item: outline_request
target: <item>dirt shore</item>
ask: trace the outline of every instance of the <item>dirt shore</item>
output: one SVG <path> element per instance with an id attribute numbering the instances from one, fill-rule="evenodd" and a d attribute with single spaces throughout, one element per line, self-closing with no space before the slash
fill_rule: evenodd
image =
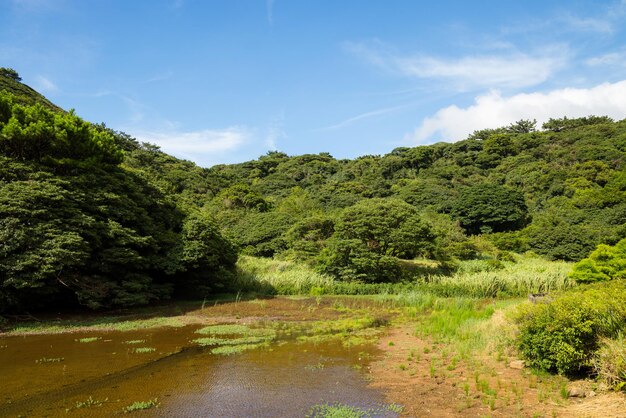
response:
<path id="1" fill-rule="evenodd" d="M 387 402 L 404 405 L 403 416 L 412 417 L 481 417 L 485 416 L 502 417 L 520 416 L 525 417 L 626 417 L 626 394 L 612 392 L 594 393 L 590 381 L 568 382 L 563 378 L 537 375 L 526 369 L 510 368 L 511 359 L 499 361 L 488 357 L 471 360 L 459 360 L 444 346 L 415 336 L 416 324 L 408 323 L 392 328 L 378 343 L 378 348 L 385 353 L 382 358 L 372 363 L 369 372 L 371 376 L 370 386 L 384 392 Z M 585 397 L 569 397 L 566 392 L 575 387 L 584 392 Z"/>

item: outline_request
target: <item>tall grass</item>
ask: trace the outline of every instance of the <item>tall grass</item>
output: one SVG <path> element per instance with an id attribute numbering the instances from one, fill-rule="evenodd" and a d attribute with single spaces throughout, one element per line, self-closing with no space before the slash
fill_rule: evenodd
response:
<path id="1" fill-rule="evenodd" d="M 457 271 L 450 275 L 432 275 L 416 277 L 414 281 L 397 283 L 370 283 L 337 281 L 330 277 L 316 272 L 309 266 L 293 262 L 242 256 L 238 262 L 238 277 L 235 283 L 237 290 L 253 291 L 265 294 L 300 295 L 366 295 L 422 293 L 445 297 L 470 297 L 474 298 L 515 297 L 526 296 L 530 293 L 546 293 L 559 290 L 564 290 L 574 286 L 573 282 L 566 277 L 571 267 L 571 263 L 549 261 L 534 257 L 519 257 L 519 261 L 498 263 L 500 268 L 495 270 L 493 264 L 479 260 L 461 262 Z"/>
<path id="2" fill-rule="evenodd" d="M 246 291 L 256 291 L 262 293 L 292 295 L 316 293 L 317 289 L 327 289 L 333 287 L 334 281 L 331 277 L 318 273 L 305 264 L 300 264 L 288 261 L 280 261 L 272 259 L 254 257 L 241 255 L 237 263 L 238 275 L 234 284 L 235 288 Z"/>
<path id="3" fill-rule="evenodd" d="M 503 268 L 498 270 L 484 269 L 476 268 L 478 263 L 474 261 L 461 263 L 458 271 L 452 275 L 448 276 L 439 275 L 427 277 L 424 282 L 435 288 L 440 288 L 443 296 L 458 296 L 463 295 L 479 297 L 514 296 L 524 296 L 530 293 L 546 293 L 563 290 L 573 287 L 575 283 L 566 277 L 572 267 L 571 263 L 559 261 L 550 261 L 533 257 L 521 257 L 516 263 L 508 262 L 502 263 Z"/>

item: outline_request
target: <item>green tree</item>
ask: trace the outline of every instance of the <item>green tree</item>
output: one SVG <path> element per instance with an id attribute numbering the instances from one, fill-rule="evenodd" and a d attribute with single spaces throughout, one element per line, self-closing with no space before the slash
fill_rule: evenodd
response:
<path id="1" fill-rule="evenodd" d="M 229 290 L 229 282 L 233 277 L 235 264 L 237 260 L 237 253 L 232 244 L 221 235 L 212 217 L 205 211 L 196 211 L 186 218 L 183 226 L 182 237 L 182 249 L 180 257 L 184 272 L 176 283 L 176 289 L 179 294 L 190 295 L 195 297 L 217 291 Z"/>
<path id="2" fill-rule="evenodd" d="M 400 280 L 400 270 L 397 259 L 411 259 L 432 250 L 435 238 L 428 225 L 422 221 L 416 209 L 403 201 L 392 199 L 371 199 L 362 201 L 351 207 L 344 210 L 339 216 L 335 225 L 335 232 L 324 251 L 320 254 L 319 261 L 322 270 L 343 279 L 373 282 Z"/>
<path id="3" fill-rule="evenodd" d="M 18 72 L 11 68 L 1 67 L 0 68 L 0 76 L 2 76 L 10 78 L 19 82 L 23 79 L 19 76 Z"/>
<path id="4" fill-rule="evenodd" d="M 459 198 L 452 207 L 451 213 L 454 219 L 459 220 L 464 229 L 471 234 L 498 232 L 520 229 L 528 223 L 529 217 L 523 194 L 508 187 L 495 184 L 487 183 L 469 187 L 461 191 Z"/>

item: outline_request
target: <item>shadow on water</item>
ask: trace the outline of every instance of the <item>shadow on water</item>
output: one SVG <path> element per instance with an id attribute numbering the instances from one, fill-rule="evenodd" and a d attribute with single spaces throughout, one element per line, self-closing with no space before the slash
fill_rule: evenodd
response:
<path id="1" fill-rule="evenodd" d="M 345 347 L 337 340 L 314 344 L 298 342 L 293 339 L 275 341 L 269 348 L 262 348 L 230 356 L 219 356 L 191 343 L 196 325 L 177 329 L 165 328 L 139 331 L 9 337 L 0 338 L 0 366 L 3 376 L 0 386 L 0 416 L 108 416 L 120 413 L 133 402 L 158 399 L 159 407 L 146 412 L 152 416 L 273 417 L 305 416 L 312 406 L 322 403 L 341 403 L 366 408 L 374 408 L 383 404 L 382 394 L 368 388 L 366 379 L 369 361 L 375 353 L 371 346 Z M 78 405 L 89 398 L 99 403 L 84 409 Z M 396 416 L 388 411 L 375 416 Z"/>

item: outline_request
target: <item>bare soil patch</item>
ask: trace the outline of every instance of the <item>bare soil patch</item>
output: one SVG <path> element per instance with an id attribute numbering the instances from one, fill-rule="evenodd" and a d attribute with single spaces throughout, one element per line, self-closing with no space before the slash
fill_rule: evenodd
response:
<path id="1" fill-rule="evenodd" d="M 578 417 L 623 417 L 626 413 L 626 395 L 618 393 L 604 393 L 582 398 L 566 398 L 564 392 L 573 384 L 560 377 L 535 375 L 528 369 L 514 369 L 509 367 L 511 359 L 499 361 L 486 355 L 478 359 L 458 359 L 446 344 L 438 344 L 415 335 L 416 324 L 407 323 L 393 328 L 379 341 L 378 346 L 385 354 L 370 366 L 371 380 L 370 387 L 384 391 L 387 402 L 404 405 L 403 416 L 416 417 L 473 417 L 482 416 L 505 417 L 514 416 L 533 417 L 537 416 Z"/>

